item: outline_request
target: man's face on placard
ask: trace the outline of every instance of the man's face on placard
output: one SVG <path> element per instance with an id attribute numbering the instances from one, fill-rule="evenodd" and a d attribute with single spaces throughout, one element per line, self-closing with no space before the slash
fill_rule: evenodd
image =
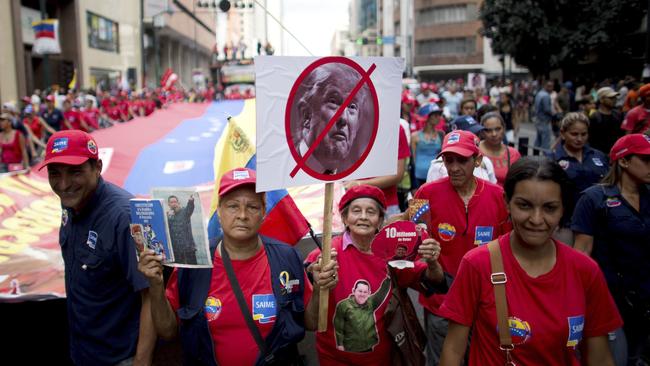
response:
<path id="1" fill-rule="evenodd" d="M 343 70 L 335 68 L 327 71 L 331 75 L 320 83 L 314 85 L 318 90 L 313 96 L 307 105 L 300 108 L 301 127 L 303 140 L 308 146 L 312 145 L 356 85 L 359 78 L 351 78 Z M 363 100 L 363 90 L 360 90 L 351 101 L 314 151 L 313 155 L 325 168 L 335 170 L 349 154 L 353 146 L 360 124 L 359 118 Z"/>

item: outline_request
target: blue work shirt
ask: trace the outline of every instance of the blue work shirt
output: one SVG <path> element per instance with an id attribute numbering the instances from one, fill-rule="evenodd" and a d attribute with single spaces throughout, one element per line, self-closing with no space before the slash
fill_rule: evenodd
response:
<path id="1" fill-rule="evenodd" d="M 576 195 L 593 185 L 601 181 L 604 176 L 608 173 L 609 167 L 608 157 L 602 152 L 586 145 L 583 147 L 582 156 L 582 162 L 578 161 L 575 157 L 569 155 L 564 147 L 564 142 L 555 148 L 547 157 L 557 162 L 567 174 L 570 179 L 574 182 L 576 190 Z"/>
<path id="2" fill-rule="evenodd" d="M 617 186 L 596 185 L 584 191 L 574 211 L 571 228 L 574 232 L 589 235 L 593 237 L 592 257 L 597 261 L 603 271 L 613 295 L 622 294 L 629 291 L 634 291 L 644 298 L 650 298 L 650 194 L 647 186 L 640 186 L 640 211 L 635 210 L 623 197 Z"/>
<path id="3" fill-rule="evenodd" d="M 47 109 L 41 112 L 41 116 L 46 122 L 46 123 L 56 131 L 60 131 L 62 127 L 64 116 L 60 109 L 54 108 L 51 112 Z"/>
<path id="4" fill-rule="evenodd" d="M 129 200 L 133 196 L 126 191 L 100 178 L 97 188 L 82 211 L 76 214 L 71 209 L 63 208 L 62 223 L 60 230 L 60 243 L 65 264 L 65 282 L 67 297 L 67 308 L 70 336 L 70 351 L 73 362 L 78 365 L 114 365 L 135 355 L 138 338 L 141 303 L 140 291 L 148 287 L 148 282 L 137 269 L 137 263 L 135 245 L 130 235 L 129 225 L 130 221 Z"/>

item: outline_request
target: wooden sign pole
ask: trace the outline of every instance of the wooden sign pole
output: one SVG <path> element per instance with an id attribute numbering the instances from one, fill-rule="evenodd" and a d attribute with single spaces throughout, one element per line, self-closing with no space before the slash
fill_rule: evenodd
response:
<path id="1" fill-rule="evenodd" d="M 321 266 L 324 266 L 330 262 L 331 258 L 332 217 L 333 191 L 334 183 L 330 182 L 325 184 L 324 222 L 323 225 L 323 235 L 321 255 Z M 319 306 L 318 332 L 325 332 L 327 329 L 327 323 L 329 294 L 329 290 L 325 289 L 320 289 Z"/>

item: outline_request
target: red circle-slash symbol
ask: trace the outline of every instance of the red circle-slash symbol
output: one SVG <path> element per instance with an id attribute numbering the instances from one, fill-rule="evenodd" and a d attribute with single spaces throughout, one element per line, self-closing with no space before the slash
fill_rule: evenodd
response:
<path id="1" fill-rule="evenodd" d="M 306 68 L 297 78 L 290 92 L 285 111 L 285 130 L 288 146 L 296 164 L 289 175 L 293 178 L 301 168 L 307 174 L 317 179 L 328 181 L 332 181 L 341 179 L 351 174 L 364 162 L 370 151 L 374 143 L 377 133 L 379 121 L 379 104 L 376 90 L 370 76 L 376 68 L 376 64 L 372 64 L 366 72 L 359 64 L 348 58 L 335 56 L 321 58 L 315 61 Z M 361 76 L 356 85 L 340 106 L 305 154 L 301 156 L 293 142 L 291 123 L 292 109 L 296 96 L 298 90 L 305 79 L 317 68 L 328 63 L 335 63 L 342 64 L 356 71 Z M 348 168 L 342 171 L 331 174 L 326 174 L 316 171 L 307 165 L 307 161 L 317 147 L 343 113 L 358 92 L 367 82 L 373 105 L 374 114 L 372 130 L 367 146 L 357 160 Z"/>

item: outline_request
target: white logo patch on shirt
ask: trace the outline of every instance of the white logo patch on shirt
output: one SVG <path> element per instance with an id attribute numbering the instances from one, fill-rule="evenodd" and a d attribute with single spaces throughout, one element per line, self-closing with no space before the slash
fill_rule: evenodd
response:
<path id="1" fill-rule="evenodd" d="M 604 165 L 601 159 L 596 157 L 595 157 L 593 158 L 592 159 L 593 163 L 597 166 L 601 167 L 604 166 Z"/>
<path id="2" fill-rule="evenodd" d="M 272 294 L 253 294 L 252 299 L 252 306 L 253 320 L 257 320 L 262 324 L 269 323 L 275 321 L 276 313 L 276 307 L 275 296 Z"/>
<path id="3" fill-rule="evenodd" d="M 98 234 L 94 231 L 89 231 L 88 234 L 87 242 L 86 243 L 91 249 L 95 249 L 96 247 L 97 242 L 98 238 Z"/>

